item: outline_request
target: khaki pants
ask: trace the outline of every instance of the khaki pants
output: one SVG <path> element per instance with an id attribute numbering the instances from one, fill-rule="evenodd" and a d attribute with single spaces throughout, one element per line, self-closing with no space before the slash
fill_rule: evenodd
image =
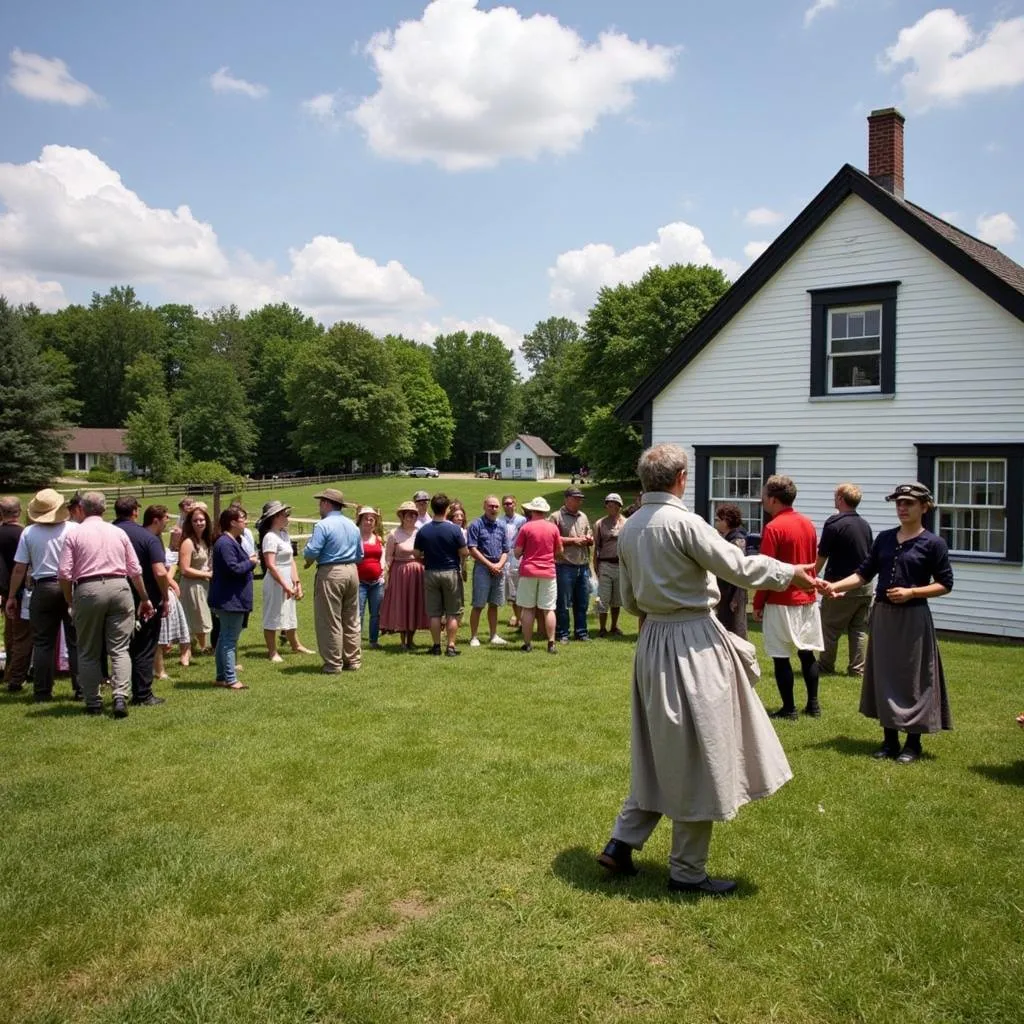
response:
<path id="1" fill-rule="evenodd" d="M 712 833 L 712 821 L 673 821 L 673 835 L 669 861 L 669 875 L 677 881 L 687 883 L 701 882 L 707 876 L 706 865 Z M 612 836 L 639 851 L 663 816 L 658 812 L 641 809 L 631 795 L 625 800 L 614 827 Z"/>
<path id="2" fill-rule="evenodd" d="M 872 586 L 869 584 L 848 592 L 839 599 L 824 599 L 820 606 L 821 623 L 824 648 L 819 660 L 819 670 L 830 673 L 835 671 L 838 642 L 844 631 L 848 637 L 849 648 L 848 675 L 863 676 L 864 672 L 867 645 L 869 613 L 872 601 Z"/>
<path id="3" fill-rule="evenodd" d="M 361 635 L 359 615 L 359 581 L 356 567 L 353 563 L 318 566 L 315 579 L 314 602 L 315 627 L 318 650 L 324 662 L 325 669 L 358 668 L 361 662 Z"/>
<path id="4" fill-rule="evenodd" d="M 131 695 L 131 662 L 128 649 L 135 627 L 135 608 L 130 584 L 126 578 L 88 581 L 74 587 L 72 608 L 78 642 L 79 678 L 87 707 L 100 705 L 100 686 L 102 678 L 102 653 L 105 642 L 108 657 L 113 696 L 129 699 Z"/>

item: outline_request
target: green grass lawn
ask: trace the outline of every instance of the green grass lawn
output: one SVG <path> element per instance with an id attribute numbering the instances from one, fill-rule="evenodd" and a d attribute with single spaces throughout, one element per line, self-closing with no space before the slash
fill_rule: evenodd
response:
<path id="1" fill-rule="evenodd" d="M 1024 736 L 1012 719 L 1024 706 L 1022 647 L 942 640 L 957 731 L 925 739 L 926 758 L 909 767 L 869 759 L 881 732 L 856 712 L 858 684 L 840 676 L 823 681 L 824 716 L 778 726 L 796 778 L 772 799 L 746 807 L 735 822 L 715 828 L 711 868 L 742 879 L 740 895 L 720 902 L 670 896 L 665 888 L 669 833 L 664 824 L 637 859 L 643 873 L 633 881 L 608 881 L 594 862 L 628 786 L 630 668 L 635 620 L 624 615 L 627 638 L 561 646 L 558 658 L 485 647 L 448 660 L 417 652 L 401 655 L 392 636 L 382 652 L 366 652 L 361 673 L 321 677 L 317 657 L 288 655 L 282 667 L 264 660 L 258 608 L 241 644 L 247 692 L 214 689 L 211 658 L 200 659 L 157 687 L 165 706 L 133 710 L 127 721 L 86 717 L 70 699 L 36 707 L 24 695 L 0 695 L 0 1021 L 23 1022 L 460 1022 L 667 1021 L 678 1022 L 1018 1022 L 1024 973 Z M 406 479 L 350 487 L 354 499 L 394 505 L 416 486 Z M 440 481 L 472 507 L 492 488 L 485 481 Z M 300 636 L 313 647 L 312 606 L 300 604 Z M 768 661 L 761 699 L 776 707 Z M 521 482 L 508 488 L 524 498 L 537 492 Z"/>

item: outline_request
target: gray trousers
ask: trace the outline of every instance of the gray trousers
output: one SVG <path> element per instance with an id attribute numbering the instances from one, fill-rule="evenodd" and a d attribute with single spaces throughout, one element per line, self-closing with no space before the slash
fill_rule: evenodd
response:
<path id="1" fill-rule="evenodd" d="M 671 878 L 684 883 L 701 882 L 707 876 L 706 865 L 712 833 L 712 821 L 673 821 L 673 835 L 669 861 L 669 873 Z M 612 836 L 639 851 L 662 818 L 662 813 L 641 809 L 631 794 L 625 801 L 614 826 Z"/>
<path id="2" fill-rule="evenodd" d="M 831 673 L 835 671 L 838 642 L 843 633 L 848 634 L 849 658 L 847 671 L 849 675 L 860 676 L 864 674 L 868 634 L 868 625 L 873 589 L 871 583 L 846 593 L 839 599 L 825 599 L 819 604 L 824 648 L 819 658 L 819 671 Z"/>
<path id="3" fill-rule="evenodd" d="M 358 603 L 359 589 L 358 573 L 355 564 L 332 564 L 318 567 L 315 578 L 314 601 L 315 628 L 318 650 L 326 668 L 334 670 L 344 667 L 357 668 L 361 666 L 361 634 Z"/>
<path id="4" fill-rule="evenodd" d="M 101 704 L 99 691 L 102 678 L 102 654 L 105 641 L 114 696 L 129 699 L 131 695 L 131 664 L 129 648 L 135 625 L 135 610 L 131 587 L 126 578 L 92 581 L 74 586 L 72 607 L 78 638 L 79 677 L 87 707 Z"/>

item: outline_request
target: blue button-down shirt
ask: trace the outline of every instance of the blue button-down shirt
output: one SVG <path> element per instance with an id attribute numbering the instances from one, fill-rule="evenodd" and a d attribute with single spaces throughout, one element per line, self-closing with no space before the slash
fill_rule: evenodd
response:
<path id="1" fill-rule="evenodd" d="M 333 511 L 315 524 L 310 538 L 304 549 L 304 558 L 316 562 L 321 565 L 357 563 L 363 559 L 364 553 L 359 529 L 352 521 L 343 516 L 340 511 Z"/>
<path id="2" fill-rule="evenodd" d="M 467 535 L 467 547 L 472 548 L 476 547 L 479 551 L 489 562 L 496 563 L 500 559 L 502 554 L 510 550 L 509 543 L 505 527 L 496 517 L 493 521 L 485 515 L 476 519 L 470 524 Z"/>

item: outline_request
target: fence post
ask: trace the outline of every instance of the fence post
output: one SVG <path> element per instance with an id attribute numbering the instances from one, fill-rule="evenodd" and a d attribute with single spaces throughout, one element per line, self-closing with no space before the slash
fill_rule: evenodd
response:
<path id="1" fill-rule="evenodd" d="M 212 497 L 213 507 L 213 520 L 214 524 L 219 524 L 221 508 L 221 483 L 217 481 L 213 483 Z M 215 526 L 216 530 L 220 526 Z"/>

